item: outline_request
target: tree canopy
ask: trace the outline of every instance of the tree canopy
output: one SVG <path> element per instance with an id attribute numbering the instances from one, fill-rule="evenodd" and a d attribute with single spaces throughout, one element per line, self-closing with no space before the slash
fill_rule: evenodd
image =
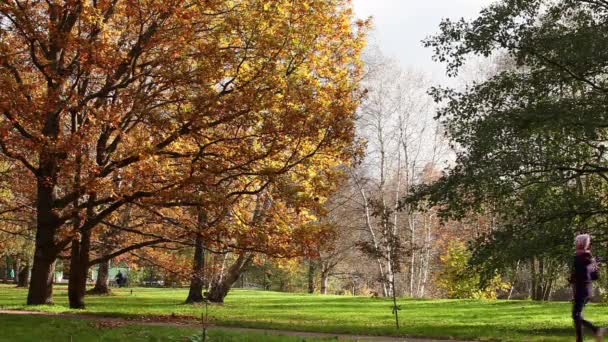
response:
<path id="1" fill-rule="evenodd" d="M 87 272 L 91 233 L 112 214 L 130 202 L 145 205 L 186 202 L 184 194 L 199 193 L 189 202 L 223 207 L 235 196 L 257 194 L 280 176 L 316 154 L 345 161 L 351 156 L 354 131 L 354 112 L 359 100 L 360 52 L 363 47 L 365 22 L 354 23 L 348 0 L 305 1 L 119 1 L 12 1 L 0 3 L 0 153 L 30 171 L 27 175 L 36 186 L 33 203 L 36 210 L 36 248 L 28 304 L 50 303 L 52 263 L 65 248 L 72 246 L 72 274 Z M 83 307 L 81 295 L 69 299 L 73 307 Z M 75 286 L 84 291 L 84 280 Z"/>
<path id="2" fill-rule="evenodd" d="M 550 254 L 561 254 L 570 249 L 572 238 L 578 232 L 592 232 L 596 241 L 606 241 L 606 194 L 608 163 L 605 153 L 607 145 L 608 85 L 606 76 L 608 57 L 608 2 L 600 0 L 579 1 L 503 0 L 486 7 L 474 21 L 443 21 L 438 34 L 427 39 L 425 45 L 434 49 L 436 59 L 446 63 L 449 75 L 457 75 L 469 57 L 500 55 L 507 61 L 500 72 L 485 81 L 475 83 L 461 90 L 437 87 L 430 90 L 435 100 L 443 105 L 437 114 L 457 155 L 455 166 L 435 184 L 419 187 L 411 201 L 429 200 L 432 205 L 438 205 L 445 216 L 461 218 L 473 210 L 491 213 L 496 219 L 492 232 L 479 240 L 477 258 L 479 263 L 491 264 L 491 269 L 520 260 Z"/>

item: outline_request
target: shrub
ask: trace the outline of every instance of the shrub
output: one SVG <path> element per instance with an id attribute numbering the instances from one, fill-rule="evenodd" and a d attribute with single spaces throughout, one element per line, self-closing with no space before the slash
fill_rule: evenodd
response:
<path id="1" fill-rule="evenodd" d="M 495 276 L 484 288 L 480 288 L 480 275 L 475 272 L 468 267 L 470 258 L 472 253 L 462 241 L 454 241 L 450 242 L 446 251 L 440 258 L 442 265 L 442 269 L 437 275 L 437 286 L 447 293 L 448 298 L 461 299 L 496 299 L 499 291 L 510 289 L 510 284 L 503 282 L 500 275 Z"/>

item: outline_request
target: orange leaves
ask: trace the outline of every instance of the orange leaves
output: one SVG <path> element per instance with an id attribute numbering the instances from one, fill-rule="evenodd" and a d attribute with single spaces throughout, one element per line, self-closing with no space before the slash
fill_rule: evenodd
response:
<path id="1" fill-rule="evenodd" d="M 48 161 L 47 175 L 35 178 L 52 188 L 57 214 L 64 218 L 72 216 L 75 204 L 87 202 L 92 191 L 103 201 L 94 204 L 95 214 L 121 206 L 125 198 L 140 205 L 162 206 L 162 202 L 203 202 L 205 211 L 227 217 L 210 230 L 209 241 L 236 246 L 251 246 L 286 255 L 324 235 L 323 230 L 311 224 L 323 214 L 322 203 L 339 180 L 337 165 L 350 162 L 354 133 L 354 113 L 359 100 L 360 54 L 364 44 L 365 23 L 355 24 L 347 0 L 262 1 L 251 0 L 188 2 L 177 0 L 116 1 L 104 0 L 93 2 L 29 2 L 22 8 L 11 3 L 0 3 L 0 21 L 5 29 L 0 39 L 0 109 L 11 116 L 0 113 L 0 141 L 23 156 L 19 161 L 35 170 L 43 159 Z M 258 195 L 273 202 L 258 221 L 255 214 Z"/>

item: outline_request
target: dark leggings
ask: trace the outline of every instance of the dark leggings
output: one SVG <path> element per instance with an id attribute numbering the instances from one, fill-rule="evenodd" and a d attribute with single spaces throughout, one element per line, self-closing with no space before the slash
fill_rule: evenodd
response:
<path id="1" fill-rule="evenodd" d="M 572 313 L 576 331 L 576 342 L 583 342 L 583 326 L 593 331 L 594 335 L 597 332 L 598 328 L 589 321 L 585 320 L 583 317 L 582 312 L 586 303 L 588 302 L 591 291 L 590 287 L 580 287 L 575 290 L 575 295 L 573 309 L 573 313 Z"/>

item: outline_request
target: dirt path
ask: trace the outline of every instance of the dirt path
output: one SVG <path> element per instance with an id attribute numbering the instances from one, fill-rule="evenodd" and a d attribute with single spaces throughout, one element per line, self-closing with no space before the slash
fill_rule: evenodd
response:
<path id="1" fill-rule="evenodd" d="M 161 319 L 156 317 L 149 319 L 130 319 L 90 314 L 58 313 L 54 313 L 35 311 L 9 310 L 0 310 L 0 315 L 31 315 L 81 319 L 93 321 L 99 324 L 100 327 L 113 327 L 127 325 L 137 325 L 166 326 L 190 328 L 201 328 L 201 324 L 183 317 L 176 317 L 168 316 Z M 447 342 L 456 340 L 439 340 L 415 338 L 403 337 L 379 336 L 354 335 L 350 334 L 336 334 L 298 331 L 290 330 L 281 330 L 250 328 L 242 328 L 230 326 L 212 325 L 208 329 L 219 329 L 223 330 L 247 333 L 256 333 L 317 338 L 336 338 L 342 340 L 389 342 Z M 461 342 L 467 341 L 457 340 Z"/>

